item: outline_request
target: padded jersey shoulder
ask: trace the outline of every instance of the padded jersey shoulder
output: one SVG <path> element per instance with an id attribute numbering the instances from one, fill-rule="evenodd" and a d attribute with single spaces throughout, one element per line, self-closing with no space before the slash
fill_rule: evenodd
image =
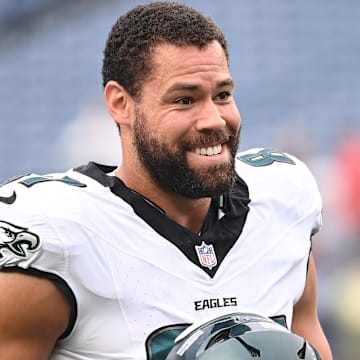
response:
<path id="1" fill-rule="evenodd" d="M 110 192 L 105 186 L 87 176 L 72 170 L 62 173 L 56 173 L 44 175 L 30 174 L 5 183 L 0 189 L 0 267 L 20 266 L 27 269 L 39 256 L 52 253 L 55 266 L 62 267 L 69 246 L 76 247 L 78 242 L 83 241 L 87 226 L 91 227 L 92 219 L 96 219 L 96 202 L 99 198 L 107 200 Z M 45 259 L 44 264 L 45 268 L 47 263 Z M 59 272 L 64 270 L 59 268 Z"/>
<path id="2" fill-rule="evenodd" d="M 322 208 L 322 201 L 317 182 L 306 164 L 296 157 L 290 154 L 270 149 L 260 148 L 254 148 L 238 153 L 236 157 L 236 170 L 239 176 L 247 183 L 249 190 L 249 194 L 251 201 L 263 201 L 267 198 L 267 204 L 279 208 L 287 209 L 297 213 L 297 216 L 305 216 L 310 213 L 318 214 L 319 224 L 321 223 L 320 216 Z"/>

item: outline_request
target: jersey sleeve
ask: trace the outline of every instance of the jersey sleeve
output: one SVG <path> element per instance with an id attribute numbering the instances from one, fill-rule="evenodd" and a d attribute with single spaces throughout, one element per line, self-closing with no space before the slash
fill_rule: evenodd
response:
<path id="1" fill-rule="evenodd" d="M 47 195 L 38 188 L 27 186 L 22 182 L 26 177 L 11 182 L 0 187 L 0 268 L 7 268 L 12 267 L 26 269 L 32 267 L 38 270 L 52 273 L 63 278 L 66 271 L 66 255 L 61 239 L 54 223 L 46 214 L 39 210 L 39 204 L 43 202 Z"/>

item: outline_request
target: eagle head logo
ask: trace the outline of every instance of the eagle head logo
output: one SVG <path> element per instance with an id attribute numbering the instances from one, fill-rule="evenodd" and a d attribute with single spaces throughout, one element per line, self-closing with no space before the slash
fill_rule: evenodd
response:
<path id="1" fill-rule="evenodd" d="M 28 228 L 23 227 L 12 224 L 5 221 L 0 221 L 0 266 L 5 265 L 14 265 L 28 258 L 35 251 L 40 248 L 40 241 L 39 236 L 29 231 L 28 232 Z"/>

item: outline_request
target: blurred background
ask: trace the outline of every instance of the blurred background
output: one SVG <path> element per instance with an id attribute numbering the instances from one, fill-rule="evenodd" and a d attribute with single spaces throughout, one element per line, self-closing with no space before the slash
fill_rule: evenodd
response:
<path id="1" fill-rule="evenodd" d="M 189 0 L 181 2 L 197 8 L 213 18 L 227 35 L 231 56 L 231 70 L 236 83 L 235 96 L 242 115 L 243 125 L 241 148 L 266 147 L 293 153 L 306 161 L 317 179 L 324 201 L 324 223 L 322 231 L 314 240 L 314 250 L 318 265 L 319 291 L 319 312 L 336 359 L 360 360 L 360 69 L 360 2 L 356 0 L 339 1 L 335 0 L 303 1 L 269 0 Z M 109 0 L 104 1 L 90 0 L 0 0 L 0 131 L 2 135 L 0 145 L 0 183 L 11 177 L 31 172 L 43 173 L 59 171 L 94 160 L 116 165 L 121 159 L 120 141 L 115 126 L 104 108 L 101 80 L 102 52 L 107 35 L 118 16 L 141 1 Z"/>

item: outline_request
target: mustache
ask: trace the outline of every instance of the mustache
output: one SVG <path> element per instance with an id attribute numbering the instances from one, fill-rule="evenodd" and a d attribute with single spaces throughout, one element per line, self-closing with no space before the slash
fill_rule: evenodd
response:
<path id="1" fill-rule="evenodd" d="M 237 140 L 238 134 L 234 130 L 229 128 L 224 130 L 212 130 L 210 129 L 205 131 L 199 136 L 188 139 L 183 140 L 180 145 L 184 148 L 188 150 L 195 148 L 193 147 L 205 146 L 211 144 L 228 143 L 228 142 L 232 143 Z"/>

